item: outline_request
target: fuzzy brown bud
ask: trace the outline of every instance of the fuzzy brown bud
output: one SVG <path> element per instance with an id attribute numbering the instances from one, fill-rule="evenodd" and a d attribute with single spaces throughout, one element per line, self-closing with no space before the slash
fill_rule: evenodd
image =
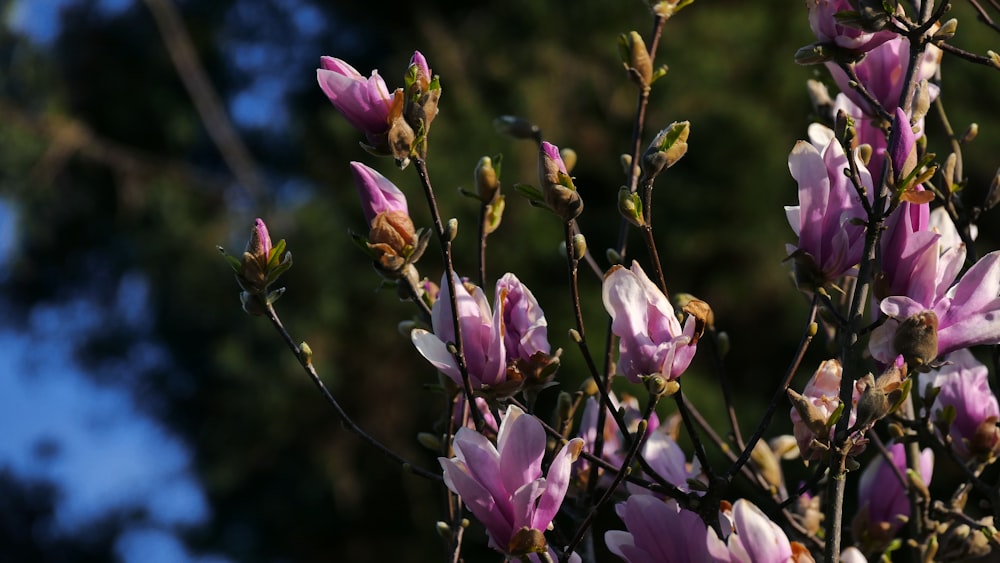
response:
<path id="1" fill-rule="evenodd" d="M 902 356 L 910 369 L 916 369 L 927 366 L 938 356 L 938 318 L 934 312 L 927 310 L 909 317 L 901 322 L 895 335 L 893 342 L 896 352 Z"/>

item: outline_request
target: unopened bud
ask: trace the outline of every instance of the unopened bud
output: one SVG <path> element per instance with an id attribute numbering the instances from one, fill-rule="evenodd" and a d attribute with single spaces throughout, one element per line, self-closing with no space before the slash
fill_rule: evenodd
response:
<path id="1" fill-rule="evenodd" d="M 458 227 L 458 221 L 455 217 L 448 220 L 446 225 L 444 229 L 444 238 L 449 241 L 454 241 L 457 235 Z"/>
<path id="2" fill-rule="evenodd" d="M 586 255 L 587 249 L 586 237 L 582 234 L 577 234 L 572 237 L 573 249 L 573 258 L 578 261 L 583 259 Z"/>
<path id="3" fill-rule="evenodd" d="M 579 332 L 575 329 L 569 329 L 568 333 L 569 337 L 576 343 L 580 344 L 579 343 L 583 342 L 583 339 Z"/>
<path id="4" fill-rule="evenodd" d="M 632 156 L 629 154 L 622 154 L 620 157 L 620 163 L 622 167 L 623 173 L 628 177 L 632 177 L 634 172 L 632 168 Z"/>
<path id="5" fill-rule="evenodd" d="M 998 168 L 988 189 L 984 204 L 984 208 L 988 210 L 1000 203 L 1000 168 Z"/>
<path id="6" fill-rule="evenodd" d="M 858 158 L 865 166 L 869 166 L 873 152 L 873 147 L 869 144 L 865 143 L 860 145 L 856 149 L 856 154 Z"/>
<path id="7" fill-rule="evenodd" d="M 986 54 L 990 60 L 990 64 L 995 68 L 1000 69 L 1000 56 L 995 52 L 989 49 Z"/>
<path id="8" fill-rule="evenodd" d="M 622 264 L 622 258 L 621 254 L 614 249 L 608 248 L 605 253 L 606 258 L 611 265 Z"/>
<path id="9" fill-rule="evenodd" d="M 637 193 L 632 193 L 627 186 L 621 186 L 618 199 L 618 209 L 623 218 L 633 225 L 642 228 L 645 224 L 641 199 Z"/>
<path id="10" fill-rule="evenodd" d="M 968 127 L 959 141 L 964 144 L 971 142 L 978 136 L 979 128 L 977 123 L 973 122 Z"/>
<path id="11" fill-rule="evenodd" d="M 952 38 L 955 34 L 957 32 L 958 20 L 953 18 L 944 23 L 932 37 L 932 41 L 946 41 Z"/>
<path id="12" fill-rule="evenodd" d="M 676 381 L 668 380 L 664 377 L 660 375 L 653 375 L 646 378 L 644 382 L 648 392 L 654 396 L 671 396 L 679 390 L 680 385 Z"/>
<path id="13" fill-rule="evenodd" d="M 311 360 L 313 353 L 310 346 L 304 341 L 299 344 L 299 353 L 300 361 L 305 365 L 311 364 Z"/>
<path id="14" fill-rule="evenodd" d="M 558 419 L 561 423 L 570 419 L 573 415 L 573 405 L 574 401 L 573 396 L 563 390 L 558 396 L 556 412 Z"/>
<path id="15" fill-rule="evenodd" d="M 477 164 L 474 170 L 474 177 L 477 196 L 483 204 L 488 204 L 494 201 L 499 193 L 500 187 L 498 172 L 493 166 L 493 160 L 487 156 L 483 156 Z"/>
<path id="16" fill-rule="evenodd" d="M 807 82 L 807 89 L 809 97 L 815 113 L 825 119 L 829 118 L 831 108 L 833 107 L 833 101 L 830 96 L 827 86 L 819 80 L 808 79 Z"/>
<path id="17" fill-rule="evenodd" d="M 586 378 L 581 384 L 579 389 L 584 395 L 589 397 L 594 396 L 598 393 L 599 389 L 597 383 L 591 378 Z"/>
<path id="18" fill-rule="evenodd" d="M 452 537 L 452 531 L 450 527 L 446 522 L 442 521 L 438 521 L 435 525 L 435 529 L 440 537 L 450 542 Z"/>
<path id="19" fill-rule="evenodd" d="M 417 323 L 411 320 L 402 320 L 397 325 L 397 329 L 400 334 L 408 339 L 410 337 L 413 330 L 417 327 Z"/>
<path id="20" fill-rule="evenodd" d="M 643 39 L 639 33 L 632 31 L 628 33 L 620 35 L 618 41 L 619 53 L 624 66 L 631 80 L 642 89 L 648 88 L 652 80 L 653 70 L 652 62 Z"/>
<path id="21" fill-rule="evenodd" d="M 769 485 L 775 489 L 780 488 L 783 482 L 783 474 L 777 458 L 768 444 L 762 440 L 758 440 L 754 448 L 751 452 L 751 459 L 761 475 Z"/>
<path id="22" fill-rule="evenodd" d="M 442 452 L 442 442 L 439 436 L 431 433 L 422 432 L 417 434 L 417 440 L 420 445 L 433 452 L 438 453 Z"/>
<path id="23" fill-rule="evenodd" d="M 727 332 L 723 331 L 719 331 L 716 336 L 716 338 L 718 349 L 718 354 L 723 358 L 728 355 L 731 347 L 730 338 Z"/>
<path id="24" fill-rule="evenodd" d="M 786 434 L 775 437 L 769 440 L 768 444 L 774 455 L 783 460 L 789 460 L 798 458 L 800 454 L 795 436 Z"/>
<path id="25" fill-rule="evenodd" d="M 855 126 L 853 118 L 844 111 L 839 109 L 835 117 L 835 125 L 834 130 L 836 138 L 846 145 L 850 145 L 850 143 L 854 138 L 856 133 L 854 128 Z"/>
<path id="26" fill-rule="evenodd" d="M 672 166 L 686 154 L 688 147 L 687 142 L 690 132 L 690 121 L 673 122 L 666 128 L 660 131 L 650 144 L 642 158 L 641 164 L 644 180 L 649 183 L 663 170 Z"/>

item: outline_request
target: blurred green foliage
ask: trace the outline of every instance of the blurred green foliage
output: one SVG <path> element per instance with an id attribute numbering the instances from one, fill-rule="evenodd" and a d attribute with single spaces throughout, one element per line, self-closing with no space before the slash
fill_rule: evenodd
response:
<path id="1" fill-rule="evenodd" d="M 412 50 L 422 50 L 444 87 L 440 114 L 432 129 L 429 164 L 444 216 L 459 218 L 456 264 L 460 274 L 474 273 L 476 203 L 457 194 L 458 186 L 470 187 L 477 158 L 502 153 L 507 210 L 502 226 L 489 240 L 489 277 L 513 270 L 535 293 L 548 316 L 552 345 L 563 347 L 562 388 L 572 391 L 587 374 L 566 332 L 572 326 L 558 221 L 513 194 L 512 184 L 536 181 L 535 147 L 496 135 L 490 122 L 500 114 L 518 114 L 538 123 L 549 141 L 577 150 L 576 183 L 587 205 L 579 223 L 598 262 L 617 237 L 616 194 L 624 176 L 618 156 L 628 149 L 636 96 L 616 57 L 616 36 L 633 28 L 647 34 L 652 22 L 642 3 L 581 2 L 427 3 L 233 0 L 178 2 L 199 56 L 221 98 L 229 100 L 253 84 L 254 72 L 274 73 L 287 89 L 278 106 L 258 109 L 288 116 L 273 125 L 240 129 L 270 189 L 253 195 L 232 180 L 174 68 L 152 17 L 143 2 L 109 16 L 92 0 L 80 0 L 65 7 L 57 41 L 43 46 L 8 32 L 0 40 L 0 197 L 18 211 L 18 244 L 3 283 L 15 327 L 38 304 L 80 297 L 111 303 L 123 274 L 140 274 L 151 284 L 149 327 L 170 354 L 168 363 L 114 382 L 131 386 L 138 401 L 188 442 L 210 499 L 212 519 L 185 538 L 193 548 L 220 553 L 239 561 L 341 561 L 438 560 L 442 550 L 433 525 L 441 515 L 440 487 L 405 474 L 343 429 L 265 321 L 243 315 L 230 271 L 214 246 L 240 251 L 255 215 L 265 218 L 275 238 L 285 238 L 295 257 L 278 310 L 295 338 L 309 342 L 322 377 L 362 427 L 412 461 L 435 468 L 435 458 L 416 444 L 416 433 L 433 429 L 445 401 L 423 388 L 437 378 L 395 326 L 415 313 L 386 289 L 346 233 L 365 228 L 346 161 L 359 160 L 377 167 L 408 193 L 417 225 L 430 225 L 415 175 L 362 152 L 355 131 L 336 113 L 314 82 L 319 55 L 339 56 L 365 73 L 377 67 L 391 87 L 399 85 Z M 653 89 L 645 141 L 675 119 L 692 121 L 689 155 L 660 179 L 655 192 L 654 222 L 669 285 L 712 303 L 719 328 L 729 333 L 733 344 L 726 366 L 745 433 L 756 422 L 787 364 L 802 329 L 806 305 L 789 280 L 783 244 L 792 240 L 781 206 L 795 203 L 795 186 L 786 169 L 787 153 L 811 120 L 804 80 L 824 77 L 822 70 L 794 65 L 791 54 L 811 40 L 802 3 L 698 1 L 667 24 L 657 59 L 671 70 Z M 981 199 L 996 166 L 1000 132 L 993 106 L 1000 97 L 997 74 L 961 61 L 948 61 L 941 80 L 956 129 L 979 119 L 981 136 L 967 151 L 968 196 Z M 137 337 L 111 323 L 76 348 L 98 378 L 111 360 L 125 358 Z M 724 421 L 711 363 L 701 356 L 683 382 L 689 397 L 720 429 Z M 606 325 L 597 278 L 584 271 L 581 282 L 589 337 L 600 354 Z M 961 4 L 959 45 L 980 52 L 997 43 Z M 436 241 L 421 263 L 423 275 L 439 280 Z M 983 248 L 993 248 L 1000 235 L 988 214 L 982 229 Z M 796 381 L 803 382 L 825 351 L 816 345 Z M 647 256 L 634 232 L 629 247 L 640 261 Z M 472 544 L 467 560 L 494 559 Z M 779 414 L 773 429 L 787 431 L 788 422 Z M 321 29 L 305 34 L 300 17 Z M 474 527 L 468 542 L 484 543 Z"/>

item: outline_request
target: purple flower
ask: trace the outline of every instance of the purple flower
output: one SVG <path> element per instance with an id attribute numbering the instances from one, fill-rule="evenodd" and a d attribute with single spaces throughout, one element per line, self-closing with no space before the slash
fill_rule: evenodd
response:
<path id="1" fill-rule="evenodd" d="M 835 428 L 826 428 L 830 416 L 840 404 L 839 397 L 843 369 L 839 361 L 831 359 L 821 363 L 819 367 L 807 383 L 801 395 L 805 404 L 793 406 L 790 412 L 790 417 L 793 424 L 793 432 L 803 459 L 808 460 L 819 460 L 825 452 L 811 444 L 815 441 L 826 444 L 830 442 Z M 863 383 L 855 384 L 848 424 L 853 425 L 857 417 L 855 406 L 863 391 Z M 804 417 L 800 410 L 808 411 L 809 417 Z M 811 418 L 813 422 L 808 421 L 807 418 Z"/>
<path id="2" fill-rule="evenodd" d="M 744 499 L 739 499 L 733 505 L 732 509 L 735 532 L 729 535 L 727 542 L 734 563 L 783 563 L 794 560 L 792 546 L 782 529 L 772 521 L 754 504 Z"/>
<path id="3" fill-rule="evenodd" d="M 321 88 L 340 113 L 357 129 L 366 134 L 370 142 L 389 130 L 389 117 L 393 99 L 387 88 L 385 83 L 377 71 L 373 70 L 370 78 L 365 78 L 353 67 L 344 61 L 336 58 L 325 56 L 321 58 L 321 68 L 317 69 L 317 79 Z"/>
<path id="4" fill-rule="evenodd" d="M 464 353 L 467 368 L 473 389 L 478 389 L 485 385 L 493 387 L 506 380 L 506 360 L 503 329 L 503 304 L 499 302 L 496 310 L 492 311 L 481 288 L 471 285 L 467 287 L 455 274 L 454 279 L 459 320 L 463 337 Z M 443 274 L 439 296 L 432 308 L 432 333 L 422 329 L 416 329 L 411 332 L 411 340 L 421 355 L 461 387 L 462 379 L 456 359 L 448 350 L 447 342 L 455 343 L 456 338 L 454 328 L 450 295 L 446 279 Z"/>
<path id="5" fill-rule="evenodd" d="M 909 40 L 901 36 L 896 36 L 869 51 L 864 58 L 855 64 L 855 70 L 859 81 L 887 112 L 891 113 L 899 106 L 901 94 L 903 90 L 907 66 L 909 62 Z M 877 114 L 867 100 L 850 85 L 851 78 L 835 63 L 827 63 L 827 67 L 841 91 L 866 113 L 871 116 Z M 918 62 L 917 75 L 918 80 L 930 79 L 936 74 L 942 51 L 932 45 L 928 45 Z M 938 90 L 937 86 L 932 84 L 929 91 L 932 100 L 936 97 Z"/>
<path id="6" fill-rule="evenodd" d="M 907 466 L 904 443 L 896 443 L 888 447 L 889 452 L 895 471 L 882 456 L 875 457 L 862 473 L 858 490 L 859 513 L 854 524 L 856 539 L 864 543 L 880 544 L 891 539 L 903 524 L 901 519 L 910 516 L 910 506 L 906 487 L 900 479 L 901 474 L 905 480 Z M 932 476 L 934 456 L 930 449 L 926 449 L 921 452 L 919 463 L 919 474 L 925 484 L 929 484 Z"/>
<path id="7" fill-rule="evenodd" d="M 407 202 L 404 194 L 389 180 L 377 171 L 361 163 L 352 161 L 350 164 L 367 223 L 371 225 L 377 215 L 390 212 L 400 212 L 408 216 Z"/>
<path id="8" fill-rule="evenodd" d="M 618 371 L 637 384 L 642 376 L 659 375 L 669 380 L 677 379 L 688 367 L 696 351 L 696 346 L 693 340 L 695 332 L 695 319 L 690 315 L 682 328 L 671 305 L 662 292 L 651 282 L 637 262 L 633 262 L 631 269 L 615 266 L 605 275 L 602 294 L 605 307 L 612 319 L 612 332 L 620 338 L 619 349 Z"/>
<path id="9" fill-rule="evenodd" d="M 788 159 L 789 169 L 798 186 L 799 205 L 786 207 L 786 214 L 792 228 L 799 237 L 798 247 L 788 245 L 789 255 L 795 259 L 797 281 L 804 286 L 821 286 L 851 271 L 860 261 L 864 243 L 864 227 L 855 221 L 866 217 L 858 192 L 842 171 L 849 166 L 847 157 L 839 143 L 831 135 L 825 146 L 819 148 L 805 141 L 797 142 Z M 858 168 L 863 185 L 872 193 L 872 178 L 866 167 L 859 161 Z"/>
<path id="10" fill-rule="evenodd" d="M 939 413 L 948 406 L 954 409 L 954 418 L 948 427 L 953 447 L 960 457 L 967 460 L 974 457 L 987 457 L 995 453 L 1000 443 L 1000 430 L 996 425 L 1000 415 L 997 399 L 989 387 L 987 367 L 975 359 L 971 352 L 965 349 L 956 351 L 948 356 L 949 363 L 943 366 L 937 373 L 920 376 L 922 386 L 926 388 L 940 388 L 931 412 Z"/>
<path id="11" fill-rule="evenodd" d="M 266 225 L 261 218 L 256 218 L 254 226 L 251 232 L 251 237 L 247 245 L 246 251 L 255 257 L 263 260 L 265 265 L 269 259 L 272 248 L 272 242 Z"/>
<path id="12" fill-rule="evenodd" d="M 423 75 L 428 81 L 432 75 L 431 71 L 425 57 L 419 51 L 415 51 L 410 61 L 410 66 L 416 66 L 419 73 Z"/>
<path id="13" fill-rule="evenodd" d="M 951 286 L 964 261 L 965 247 L 948 249 L 939 257 L 937 244 L 923 251 L 928 267 L 917 273 L 906 296 L 892 296 L 881 301 L 880 309 L 889 319 L 872 333 L 869 345 L 873 358 L 888 365 L 901 352 L 896 349 L 896 334 L 901 323 L 927 311 L 933 312 L 938 322 L 937 329 L 938 355 L 975 345 L 1000 342 L 1000 250 L 986 255 L 970 268 L 955 285 Z"/>
<path id="14" fill-rule="evenodd" d="M 616 506 L 616 511 L 625 524 L 627 531 L 612 530 L 605 533 L 605 541 L 610 552 L 630 563 L 660 563 L 727 562 L 732 559 L 726 545 L 705 524 L 697 514 L 679 508 L 675 501 L 665 502 L 653 496 L 635 494 Z"/>
<path id="15" fill-rule="evenodd" d="M 567 168 L 561 156 L 559 147 L 546 141 L 541 143 L 541 148 L 545 159 L 552 162 L 557 169 L 564 174 L 568 175 Z"/>
<path id="16" fill-rule="evenodd" d="M 689 467 L 684 452 L 676 442 L 664 432 L 654 432 L 649 434 L 643 447 L 642 454 L 652 470 L 666 481 L 684 492 L 692 492 L 688 481 L 697 477 L 702 472 L 696 458 Z M 647 494 L 648 490 L 637 487 L 629 490 L 634 493 Z M 696 494 L 703 494 L 699 490 Z"/>
<path id="17" fill-rule="evenodd" d="M 807 5 L 809 12 L 809 24 L 817 39 L 824 43 L 832 43 L 842 48 L 860 52 L 867 52 L 896 36 L 890 31 L 869 32 L 840 24 L 835 16 L 839 12 L 856 10 L 849 0 L 807 0 Z"/>
<path id="18" fill-rule="evenodd" d="M 542 476 L 542 461 L 546 447 L 546 436 L 541 424 L 532 416 L 526 414 L 515 406 L 509 406 L 500 425 L 496 447 L 486 437 L 468 428 L 460 428 L 454 439 L 455 458 L 439 458 L 446 486 L 461 497 L 469 510 L 487 529 L 490 548 L 515 556 L 522 554 L 511 552 L 511 542 L 522 529 L 545 531 L 560 507 L 569 483 L 571 466 L 579 454 L 583 444 L 581 439 L 573 439 L 558 452 L 549 467 L 547 475 Z"/>
<path id="19" fill-rule="evenodd" d="M 514 274 L 508 272 L 496 283 L 496 302 L 503 313 L 504 343 L 508 360 L 529 360 L 537 353 L 548 355 L 550 351 L 550 345 L 547 338 L 547 322 L 543 312 L 535 298 L 528 288 L 522 284 Z"/>

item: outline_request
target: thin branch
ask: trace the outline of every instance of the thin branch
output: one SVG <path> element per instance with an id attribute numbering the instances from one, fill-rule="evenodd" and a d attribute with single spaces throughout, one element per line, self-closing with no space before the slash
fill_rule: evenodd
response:
<path id="1" fill-rule="evenodd" d="M 320 391 L 328 403 L 333 407 L 345 428 L 359 436 L 362 440 L 375 448 L 410 472 L 421 477 L 431 480 L 441 482 L 442 476 L 423 468 L 414 465 L 368 434 L 353 421 L 321 380 L 310 358 L 294 340 L 282 324 L 272 305 L 264 303 L 266 315 L 295 356 L 301 366 L 305 372 Z M 263 297 L 256 297 L 263 301 Z"/>

